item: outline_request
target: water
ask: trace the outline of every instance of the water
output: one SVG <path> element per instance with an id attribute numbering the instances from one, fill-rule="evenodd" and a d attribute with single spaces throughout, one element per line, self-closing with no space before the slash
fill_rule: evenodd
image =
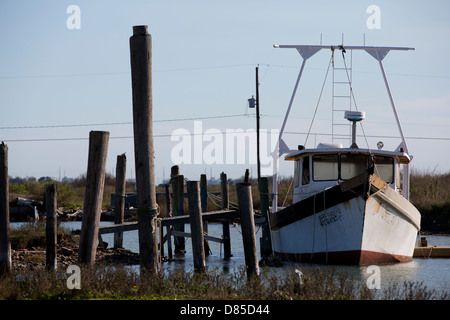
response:
<path id="1" fill-rule="evenodd" d="M 380 271 L 381 289 L 386 288 L 395 283 L 402 284 L 406 281 L 421 282 L 429 289 L 434 289 L 439 292 L 444 291 L 450 292 L 450 259 L 434 258 L 430 259 L 414 258 L 412 262 L 380 265 Z M 240 226 L 230 225 L 231 245 L 232 258 L 223 260 L 223 247 L 220 243 L 209 241 L 211 253 L 206 259 L 206 265 L 209 270 L 217 269 L 227 273 L 239 270 L 245 263 Z M 190 237 L 185 239 L 186 254 L 179 256 L 175 256 L 175 261 L 163 263 L 162 268 L 168 271 L 183 271 L 190 272 L 194 269 Z M 332 266 L 320 265 L 320 268 L 334 268 L 345 271 L 355 280 L 367 282 L 368 277 L 373 273 L 368 273 L 368 266 Z M 139 252 L 138 237 L 138 230 L 124 232 L 123 247 L 134 252 Z M 426 235 L 429 246 L 450 246 L 450 236 L 438 235 Z M 286 264 L 281 268 L 271 268 L 269 272 L 276 272 L 281 274 L 287 270 L 294 268 L 304 270 L 317 267 L 307 264 Z M 208 229 L 209 235 L 220 238 L 222 234 L 222 224 L 209 224 Z M 81 229 L 81 222 L 64 222 L 60 224 L 70 229 Z M 102 240 L 113 246 L 113 234 L 103 234 Z M 263 230 L 257 226 L 256 232 L 257 246 L 259 256 L 259 239 Z M 101 226 L 111 224 L 113 222 L 101 222 Z M 188 223 L 185 227 L 186 232 L 190 232 Z M 167 256 L 167 245 L 164 249 Z M 16 223 L 11 223 L 12 227 Z"/>

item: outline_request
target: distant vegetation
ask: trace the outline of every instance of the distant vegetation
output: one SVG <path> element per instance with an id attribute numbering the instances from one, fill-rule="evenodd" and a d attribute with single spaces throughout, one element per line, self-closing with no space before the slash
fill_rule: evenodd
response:
<path id="1" fill-rule="evenodd" d="M 422 231 L 428 231 L 450 233 L 450 172 L 444 174 L 426 171 L 420 171 L 414 170 L 411 175 L 411 184 L 410 188 L 411 202 L 418 208 L 422 215 Z M 51 183 L 57 183 L 58 206 L 69 209 L 82 208 L 84 203 L 84 196 L 86 179 L 84 175 L 77 178 L 58 182 L 48 177 L 34 178 L 14 178 L 10 177 L 10 201 L 14 201 L 18 196 L 44 202 L 45 187 Z M 281 179 L 279 187 L 279 205 L 283 207 L 292 203 L 292 179 L 289 177 Z M 115 177 L 106 173 L 103 206 L 105 210 L 110 208 L 110 195 L 115 189 Z M 260 202 L 256 179 L 249 179 L 252 186 L 254 208 L 259 209 Z M 236 182 L 244 181 L 243 178 L 233 180 L 229 179 L 230 189 L 230 203 L 237 203 L 237 199 L 234 186 Z M 208 198 L 208 210 L 220 210 L 220 201 Z M 164 197 L 158 197 L 158 203 L 162 214 L 166 212 Z M 208 186 L 208 192 L 220 192 L 220 185 Z M 127 182 L 127 192 L 133 191 L 133 185 Z M 164 187 L 158 186 L 157 192 L 164 193 Z M 269 190 L 271 190 L 271 179 L 269 179 Z M 187 200 L 185 207 L 187 211 Z"/>
<path id="2" fill-rule="evenodd" d="M 425 171 L 421 172 L 413 171 L 411 175 L 410 192 L 410 197 L 411 201 L 418 209 L 422 215 L 421 229 L 424 231 L 450 233 L 450 172 L 443 174 L 436 174 L 435 172 Z"/>
<path id="3" fill-rule="evenodd" d="M 42 177 L 38 179 L 31 177 L 22 178 L 16 177 L 15 178 L 9 177 L 10 201 L 14 201 L 18 197 L 22 197 L 44 202 L 46 186 L 53 183 L 57 184 L 57 191 L 58 207 L 63 207 L 71 209 L 83 207 L 84 203 L 86 180 L 86 175 L 82 175 L 74 179 L 64 179 L 63 181 L 59 182 L 49 177 Z M 107 209 L 110 204 L 110 194 L 115 192 L 115 177 L 109 174 L 105 174 L 105 185 L 103 207 Z M 132 185 L 128 182 L 127 186 L 127 190 L 132 191 L 133 189 Z"/>

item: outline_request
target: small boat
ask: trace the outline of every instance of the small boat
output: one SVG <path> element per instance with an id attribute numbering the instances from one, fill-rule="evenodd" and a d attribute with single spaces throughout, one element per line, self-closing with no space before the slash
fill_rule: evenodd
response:
<path id="1" fill-rule="evenodd" d="M 271 244 L 274 255 L 289 261 L 311 263 L 368 265 L 373 264 L 411 261 L 420 225 L 421 216 L 419 212 L 409 201 L 409 165 L 412 158 L 409 154 L 383 67 L 382 60 L 390 50 L 410 50 L 413 48 L 384 47 L 304 46 L 289 46 L 276 46 L 277 48 L 296 48 L 304 59 L 280 134 L 274 160 L 285 154 L 285 160 L 294 162 L 293 204 L 284 208 L 277 208 L 277 174 L 274 170 L 274 196 L 270 216 Z M 345 110 L 344 117 L 351 123 L 351 146 L 345 147 L 340 143 L 320 143 L 314 148 L 306 148 L 300 145 L 294 150 L 287 149 L 282 137 L 285 125 L 307 59 L 320 50 L 331 48 L 334 55 L 334 50 L 365 50 L 379 62 L 401 137 L 403 141 L 395 151 L 383 150 L 380 142 L 377 149 L 359 147 L 356 140 L 356 128 L 365 118 L 365 113 L 357 110 Z"/>

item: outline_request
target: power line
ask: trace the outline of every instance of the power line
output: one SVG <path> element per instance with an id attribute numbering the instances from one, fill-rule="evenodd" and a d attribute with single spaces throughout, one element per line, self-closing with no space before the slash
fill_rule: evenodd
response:
<path id="1" fill-rule="evenodd" d="M 46 138 L 24 139 L 9 139 L 1 140 L 4 142 L 45 142 L 68 141 L 78 141 L 89 140 L 89 137 L 75 137 L 73 138 Z M 409 140 L 429 140 L 450 141 L 450 137 L 429 137 L 407 136 L 406 139 Z M 206 133 L 195 133 L 177 134 L 177 136 L 184 136 L 207 135 L 214 135 L 217 133 Z M 382 135 L 383 136 L 366 135 L 366 137 L 371 138 L 377 138 L 394 139 L 392 138 L 398 139 L 398 136 L 394 136 Z M 132 139 L 134 136 L 118 136 L 114 137 L 110 137 L 110 139 L 118 139 L 116 140 L 125 139 Z M 160 134 L 152 136 L 155 138 L 159 138 L 172 137 L 172 134 Z M 310 135 L 326 136 L 330 136 L 333 134 L 327 133 L 310 133 Z M 284 134 L 306 135 L 306 132 L 288 132 L 288 131 Z M 343 137 L 348 137 L 345 135 L 339 135 Z M 224 131 L 220 134 L 227 134 Z"/>
<path id="2" fill-rule="evenodd" d="M 59 128 L 82 127 L 101 126 L 124 125 L 129 125 L 134 123 L 132 122 L 113 122 L 109 123 L 102 123 L 80 124 L 70 124 L 48 125 L 22 126 L 6 126 L 0 127 L 0 129 L 4 130 L 15 129 L 32 129 L 55 128 Z M 153 123 L 168 122 L 187 121 L 198 120 L 217 119 L 224 118 L 237 117 L 250 116 L 247 114 L 237 114 L 233 115 L 226 115 L 210 116 L 202 117 L 180 118 L 174 119 L 154 120 Z"/>
<path id="3" fill-rule="evenodd" d="M 24 79 L 47 78 L 57 78 L 80 77 L 106 76 L 129 75 L 130 71 L 123 72 L 117 71 L 119 72 L 107 72 L 85 73 L 54 74 L 20 75 L 0 75 L 0 79 Z M 189 71 L 208 70 L 232 68 L 238 68 L 259 65 L 275 68 L 299 68 L 299 65 L 290 65 L 270 64 L 258 63 L 260 64 L 253 63 L 255 64 L 239 64 L 233 65 L 211 66 L 203 66 L 191 67 L 168 69 L 157 69 L 152 71 L 157 73 L 162 72 L 178 72 Z M 415 74 L 399 73 L 387 73 L 391 76 L 416 77 L 449 79 L 450 76 L 446 75 Z M 369 74 L 373 74 L 377 72 L 353 70 L 356 73 Z M 318 68 L 310 67 L 311 70 L 323 70 L 322 68 Z"/>
<path id="4" fill-rule="evenodd" d="M 108 72 L 86 73 L 78 73 L 60 74 L 22 75 L 0 75 L 0 79 L 24 79 L 47 78 L 57 78 L 80 77 L 105 76 L 128 75 L 131 74 L 130 70 L 125 72 Z M 204 70 L 224 69 L 229 68 L 236 68 L 252 66 L 256 64 L 239 64 L 235 65 L 211 66 L 187 67 L 183 68 L 163 69 L 157 69 L 152 71 L 157 73 L 161 72 L 176 72 Z"/>

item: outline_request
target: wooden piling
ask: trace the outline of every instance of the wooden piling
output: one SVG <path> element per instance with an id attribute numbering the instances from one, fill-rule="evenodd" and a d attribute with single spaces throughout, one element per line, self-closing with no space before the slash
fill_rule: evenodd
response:
<path id="1" fill-rule="evenodd" d="M 0 275 L 7 274 L 11 273 L 12 265 L 11 255 L 10 232 L 10 221 L 9 214 L 10 216 L 9 205 L 9 188 L 8 165 L 8 147 L 3 142 L 0 146 Z"/>
<path id="2" fill-rule="evenodd" d="M 126 154 L 122 154 L 117 156 L 116 169 L 115 197 L 114 198 L 114 224 L 122 224 L 124 221 L 125 201 L 126 191 Z M 123 248 L 123 232 L 114 233 L 114 248 Z"/>
<path id="3" fill-rule="evenodd" d="M 269 213 L 270 215 L 269 206 L 268 181 L 268 177 L 261 177 L 259 180 L 260 204 L 261 206 L 261 215 L 264 219 L 265 217 L 265 221 L 262 225 L 262 235 L 260 245 L 261 258 L 267 258 L 272 254 L 271 239 L 269 223 Z"/>
<path id="4" fill-rule="evenodd" d="M 158 245 L 156 221 L 157 212 L 157 208 L 155 184 L 154 161 L 152 98 L 152 59 L 151 36 L 148 32 L 147 26 L 133 26 L 133 34 L 130 38 L 130 53 L 132 88 L 135 161 L 139 230 L 139 247 L 141 271 L 148 271 L 152 273 L 158 273 Z"/>
<path id="5" fill-rule="evenodd" d="M 248 278 L 255 276 L 259 276 L 259 271 L 257 251 L 255 232 L 254 215 L 251 190 L 251 185 L 247 183 L 237 183 L 236 187 L 239 209 L 240 221 L 242 232 L 245 260 Z"/>
<path id="6" fill-rule="evenodd" d="M 208 199 L 207 192 L 207 178 L 206 174 L 202 174 L 200 180 L 200 190 L 201 204 L 201 208 L 202 212 L 207 212 L 207 197 Z M 209 256 L 210 249 L 209 245 L 208 240 L 204 239 L 205 252 L 205 256 Z M 204 220 L 203 225 L 203 230 L 205 234 L 208 234 L 208 222 Z"/>
<path id="7" fill-rule="evenodd" d="M 83 216 L 79 244 L 78 261 L 92 267 L 94 263 L 96 254 L 98 237 L 98 231 L 101 213 L 104 187 L 106 163 L 108 146 L 109 132 L 103 131 L 90 131 L 89 146 L 88 165 L 86 179 L 86 185 Z"/>
<path id="8" fill-rule="evenodd" d="M 203 231 L 203 224 L 201 215 L 200 192 L 199 181 L 188 181 L 187 184 L 188 202 L 189 206 L 190 226 L 191 230 L 192 246 L 194 261 L 194 269 L 198 272 L 203 272 L 206 270 L 205 257 L 205 253 Z"/>
<path id="9" fill-rule="evenodd" d="M 224 258 L 226 259 L 232 257 L 231 250 L 231 240 L 230 229 L 230 225 L 229 221 L 223 219 L 222 224 L 223 243 L 224 245 Z"/>
<path id="10" fill-rule="evenodd" d="M 246 169 L 244 177 L 244 183 L 248 183 L 249 181 L 249 176 L 250 172 L 249 174 L 249 169 Z"/>
<path id="11" fill-rule="evenodd" d="M 222 223 L 222 229 L 224 245 L 224 258 L 228 258 L 232 257 L 231 250 L 230 224 L 228 220 L 223 220 Z M 223 171 L 220 176 L 221 182 L 221 195 L 222 199 L 221 206 L 222 210 L 230 209 L 229 208 L 229 188 L 227 180 L 227 176 Z"/>
<path id="12" fill-rule="evenodd" d="M 177 189 L 176 193 L 177 209 L 176 216 L 183 216 L 184 214 L 184 175 L 177 175 L 176 189 Z M 185 254 L 185 238 L 181 236 L 175 236 L 175 253 L 181 254 Z M 175 231 L 184 232 L 185 228 L 184 224 L 182 223 L 173 226 Z"/>
<path id="13" fill-rule="evenodd" d="M 46 265 L 47 269 L 52 271 L 57 269 L 57 264 L 57 188 L 56 184 L 52 184 L 46 187 Z"/>
<path id="14" fill-rule="evenodd" d="M 165 191 L 166 209 L 166 217 L 171 217 L 172 215 L 172 211 L 170 195 L 170 185 L 166 183 L 165 187 Z M 167 246 L 169 259 L 172 259 L 172 245 L 171 241 L 170 230 L 171 226 L 166 226 L 167 242 Z M 163 246 L 164 245 L 160 246 L 163 247 Z"/>
<path id="15" fill-rule="evenodd" d="M 175 216 L 177 215 L 178 205 L 178 194 L 177 181 L 179 173 L 180 173 L 179 168 L 177 165 L 175 165 L 171 167 L 171 178 L 170 180 L 172 192 L 172 200 L 171 204 L 172 210 L 172 215 Z"/>
<path id="16" fill-rule="evenodd" d="M 229 209 L 229 188 L 227 180 L 227 176 L 223 171 L 220 176 L 221 184 L 221 194 L 222 200 L 221 205 L 222 203 L 222 209 Z"/>

